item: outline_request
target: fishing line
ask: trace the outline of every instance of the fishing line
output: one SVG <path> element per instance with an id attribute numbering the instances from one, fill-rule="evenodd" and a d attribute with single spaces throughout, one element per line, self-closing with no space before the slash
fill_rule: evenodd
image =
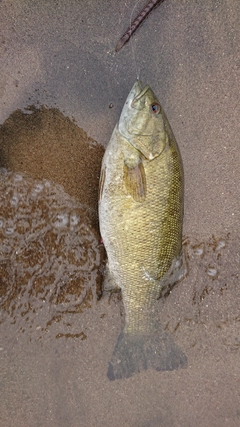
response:
<path id="1" fill-rule="evenodd" d="M 131 28 L 133 20 L 133 13 L 136 7 L 141 0 L 137 0 L 137 1 L 134 6 L 131 13 L 130 18 L 130 39 L 132 54 L 135 67 L 136 74 L 137 76 L 137 80 L 139 80 L 140 76 L 140 66 L 138 71 L 134 47 L 133 44 L 133 38 L 131 36 L 132 33 Z"/>

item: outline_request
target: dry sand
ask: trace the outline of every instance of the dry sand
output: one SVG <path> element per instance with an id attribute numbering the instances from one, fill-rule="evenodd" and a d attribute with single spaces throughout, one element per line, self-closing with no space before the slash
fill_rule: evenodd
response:
<path id="1" fill-rule="evenodd" d="M 164 427 L 238 427 L 240 423 L 240 312 L 239 269 L 240 257 L 239 230 L 240 223 L 239 80 L 240 72 L 239 39 L 240 5 L 239 0 L 165 0 L 138 30 L 133 40 L 136 63 L 129 42 L 118 54 L 114 53 L 115 44 L 128 25 L 133 4 L 122 0 L 109 2 L 4 0 L 0 4 L 1 39 L 0 90 L 1 101 L 0 158 L 0 208 L 0 283 L 2 316 L 0 353 L 1 369 L 0 426 L 59 427 L 71 426 Z M 97 189 L 103 148 L 109 140 L 125 99 L 136 77 L 136 68 L 140 69 L 142 82 L 150 84 L 162 103 L 175 134 L 183 157 L 185 176 L 185 200 L 184 245 L 187 256 L 189 273 L 185 280 L 176 285 L 169 296 L 159 301 L 158 317 L 162 325 L 174 338 L 188 356 L 188 369 L 171 372 L 144 371 L 128 379 L 111 382 L 106 378 L 107 366 L 123 323 L 123 308 L 120 295 L 104 296 L 99 300 L 104 260 L 104 253 L 97 227 Z M 135 9 L 141 10 L 144 0 Z"/>

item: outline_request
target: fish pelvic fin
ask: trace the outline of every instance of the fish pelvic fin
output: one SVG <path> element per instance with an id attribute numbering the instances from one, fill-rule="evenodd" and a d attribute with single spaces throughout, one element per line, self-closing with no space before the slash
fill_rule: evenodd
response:
<path id="1" fill-rule="evenodd" d="M 106 166 L 104 166 L 101 171 L 100 179 L 99 183 L 98 196 L 98 202 L 100 203 L 102 198 L 103 190 L 105 182 L 106 174 Z"/>
<path id="2" fill-rule="evenodd" d="M 137 373 L 150 368 L 159 371 L 170 371 L 188 367 L 187 366 L 187 358 L 183 351 L 176 345 L 172 337 L 168 333 L 164 332 L 160 329 L 149 335 L 136 335 L 123 332 L 120 334 L 110 362 L 109 364 L 107 376 L 112 381 L 118 379 L 128 378 Z"/>

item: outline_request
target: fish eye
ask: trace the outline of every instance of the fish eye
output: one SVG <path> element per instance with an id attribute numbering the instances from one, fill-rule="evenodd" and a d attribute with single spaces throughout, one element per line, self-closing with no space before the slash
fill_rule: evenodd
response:
<path id="1" fill-rule="evenodd" d="M 157 114 L 161 112 L 160 111 L 161 109 L 159 104 L 157 103 L 153 103 L 151 106 L 151 111 L 153 114 Z"/>

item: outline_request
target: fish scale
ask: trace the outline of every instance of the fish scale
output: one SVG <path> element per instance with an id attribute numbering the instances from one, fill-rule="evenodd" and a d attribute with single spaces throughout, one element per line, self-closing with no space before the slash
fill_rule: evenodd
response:
<path id="1" fill-rule="evenodd" d="M 110 363 L 108 375 L 110 379 L 127 377 L 140 370 L 152 367 L 158 370 L 173 369 L 186 365 L 186 357 L 169 336 L 161 331 L 160 325 L 156 323 L 155 307 L 163 289 L 167 289 L 184 276 L 185 268 L 182 255 L 183 189 L 183 170 L 181 156 L 171 128 L 157 98 L 148 85 L 143 89 L 141 83 L 137 81 L 130 92 L 122 111 L 119 122 L 114 130 L 103 159 L 100 182 L 99 213 L 100 230 L 107 253 L 108 259 L 105 283 L 108 288 L 119 287 L 122 292 L 125 314 L 125 324 L 123 332 L 120 336 Z"/>

